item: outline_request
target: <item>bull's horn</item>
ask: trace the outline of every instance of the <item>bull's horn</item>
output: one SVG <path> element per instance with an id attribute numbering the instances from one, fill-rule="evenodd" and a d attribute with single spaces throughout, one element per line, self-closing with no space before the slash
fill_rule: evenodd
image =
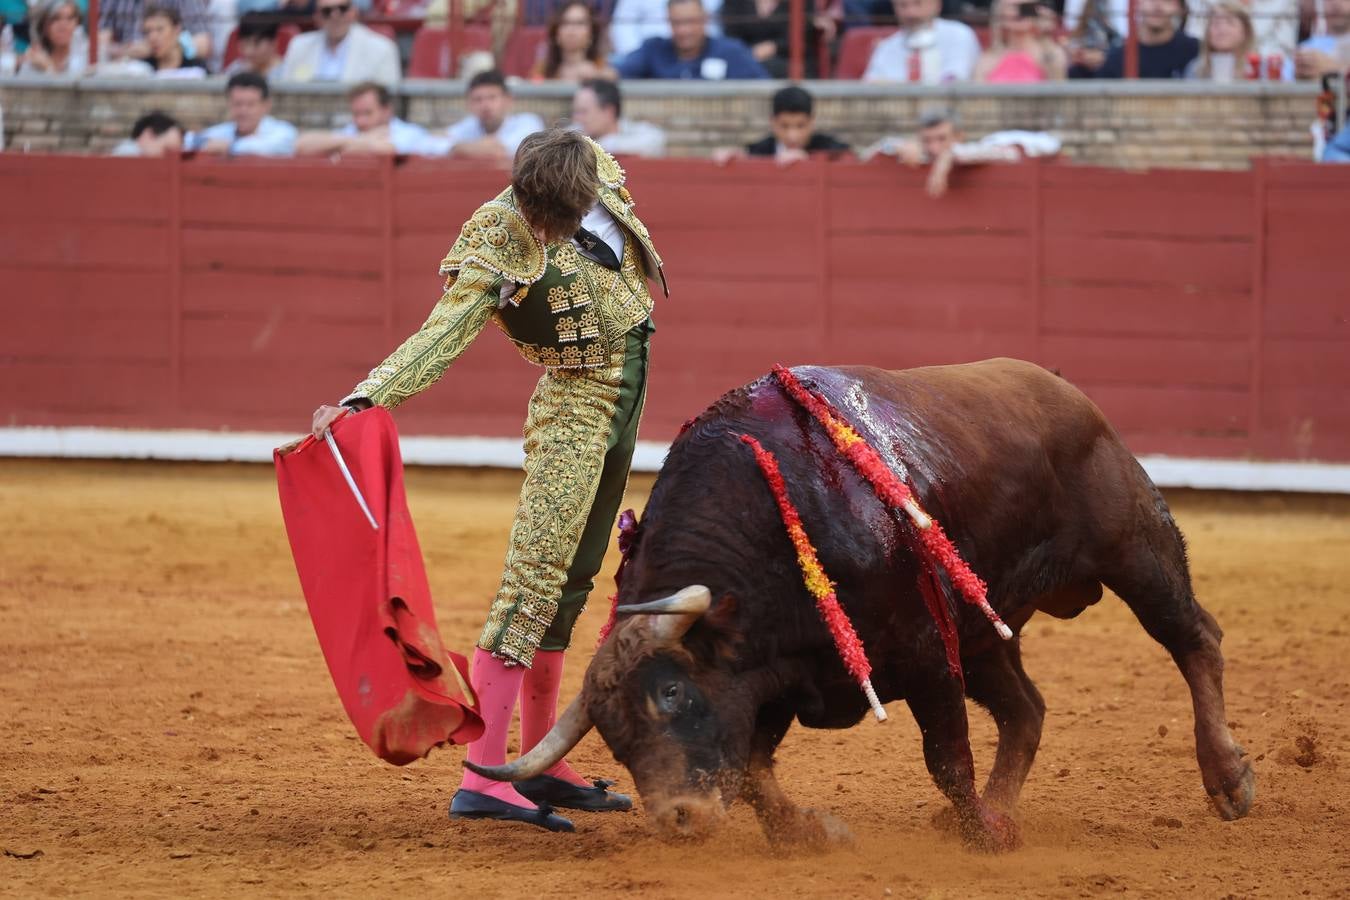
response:
<path id="1" fill-rule="evenodd" d="M 464 767 L 482 776 L 499 781 L 519 781 L 539 776 L 565 757 L 593 727 L 584 703 L 584 694 L 579 694 L 563 712 L 553 727 L 540 741 L 537 745 L 514 761 L 500 766 L 481 766 L 465 760 Z"/>
<path id="2" fill-rule="evenodd" d="M 691 585 L 668 597 L 639 604 L 619 606 L 616 611 L 619 615 L 647 614 L 656 617 L 651 620 L 651 629 L 653 636 L 662 641 L 677 642 L 711 606 L 711 592 L 707 587 L 700 585 Z"/>

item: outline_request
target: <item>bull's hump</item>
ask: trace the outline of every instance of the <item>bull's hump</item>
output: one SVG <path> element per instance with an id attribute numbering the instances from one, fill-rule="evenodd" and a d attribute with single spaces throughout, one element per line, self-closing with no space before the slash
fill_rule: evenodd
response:
<path id="1" fill-rule="evenodd" d="M 901 460 L 907 456 L 905 445 L 915 440 L 916 436 L 905 412 L 892 400 L 881 396 L 870 387 L 878 379 L 885 379 L 889 373 L 872 367 L 836 367 L 803 365 L 791 368 L 792 372 L 804 386 L 825 398 L 835 409 L 878 453 L 896 475 L 907 481 L 911 472 Z M 782 390 L 774 378 L 767 380 L 781 396 Z"/>

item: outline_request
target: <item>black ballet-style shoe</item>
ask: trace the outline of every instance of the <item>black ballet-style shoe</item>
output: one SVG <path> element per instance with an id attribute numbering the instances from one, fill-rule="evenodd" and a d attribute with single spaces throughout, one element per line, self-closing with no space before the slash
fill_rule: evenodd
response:
<path id="1" fill-rule="evenodd" d="M 592 787 L 582 787 L 552 776 L 542 775 L 534 778 L 515 782 L 514 787 L 522 796 L 541 805 L 593 812 L 628 811 L 632 809 L 632 801 L 629 796 L 607 790 L 615 782 L 606 780 L 595 780 Z"/>
<path id="2" fill-rule="evenodd" d="M 518 821 L 556 832 L 574 832 L 575 828 L 569 820 L 553 813 L 550 806 L 542 804 L 537 807 L 521 807 L 475 791 L 458 789 L 452 799 L 448 813 L 451 819 L 485 819 L 503 821 Z"/>

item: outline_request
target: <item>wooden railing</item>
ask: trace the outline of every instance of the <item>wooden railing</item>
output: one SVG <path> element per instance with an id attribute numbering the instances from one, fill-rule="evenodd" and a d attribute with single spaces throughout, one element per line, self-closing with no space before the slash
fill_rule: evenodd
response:
<path id="1" fill-rule="evenodd" d="M 1343 211 L 1350 206 L 1350 172 L 1334 167 L 1265 163 L 1248 172 L 1127 172 L 1036 163 L 958 171 L 950 195 L 933 201 L 922 192 L 922 173 L 889 163 L 715 166 L 700 160 L 631 161 L 628 181 L 666 262 L 672 297 L 658 301 L 651 396 L 643 437 L 662 441 L 723 392 L 765 372 L 772 363 L 862 363 L 893 368 L 1011 355 L 1056 368 L 1095 399 L 1137 452 L 1237 458 L 1350 460 L 1350 254 L 1345 251 Z M 504 171 L 441 162 L 240 162 L 0 156 L 0 273 L 6 318 L 0 348 L 7 383 L 0 409 L 5 424 L 168 428 L 295 429 L 318 402 L 340 397 L 423 319 L 441 292 L 437 265 L 467 215 L 507 181 Z M 399 411 L 404 433 L 515 436 L 537 371 L 521 361 L 500 334 L 485 334 L 437 387 Z"/>

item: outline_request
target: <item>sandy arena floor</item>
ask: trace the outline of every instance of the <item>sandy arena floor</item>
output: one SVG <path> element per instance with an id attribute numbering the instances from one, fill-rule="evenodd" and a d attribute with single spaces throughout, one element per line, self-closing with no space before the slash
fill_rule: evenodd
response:
<path id="1" fill-rule="evenodd" d="M 831 809 L 854 828 L 857 849 L 792 858 L 772 855 L 746 809 L 715 841 L 699 846 L 666 846 L 650 834 L 642 815 L 576 815 L 577 835 L 554 835 L 521 826 L 449 822 L 445 811 L 463 752 L 454 747 L 401 770 L 379 762 L 359 742 L 337 701 L 312 632 L 284 538 L 270 467 L 0 461 L 0 610 L 6 623 L 0 637 L 0 894 L 11 896 L 376 896 L 569 897 L 621 892 L 648 897 L 1238 896 L 1350 896 L 1350 717 L 1349 625 L 1350 499 L 1177 494 L 1171 499 L 1190 541 L 1198 594 L 1227 631 L 1229 716 L 1257 771 L 1257 803 L 1247 820 L 1224 824 L 1209 810 L 1193 754 L 1190 704 L 1181 676 L 1118 602 L 1109 597 L 1075 622 L 1035 618 L 1026 629 L 1026 664 L 1050 705 L 1042 748 L 1023 797 L 1024 850 L 997 859 L 970 855 L 928 823 L 943 802 L 923 768 L 916 728 L 902 704 L 884 726 L 868 720 L 847 732 L 791 731 L 780 754 L 783 783 L 803 804 Z M 469 648 L 495 585 L 518 480 L 507 472 L 411 470 L 408 487 L 448 645 Z M 612 584 L 605 582 L 578 630 L 578 651 L 564 693 L 574 692 Z M 627 778 L 593 734 L 573 758 L 586 773 Z M 993 728 L 979 712 L 973 741 L 982 774 L 992 760 Z M 632 501 L 640 506 L 650 482 L 635 480 Z"/>

